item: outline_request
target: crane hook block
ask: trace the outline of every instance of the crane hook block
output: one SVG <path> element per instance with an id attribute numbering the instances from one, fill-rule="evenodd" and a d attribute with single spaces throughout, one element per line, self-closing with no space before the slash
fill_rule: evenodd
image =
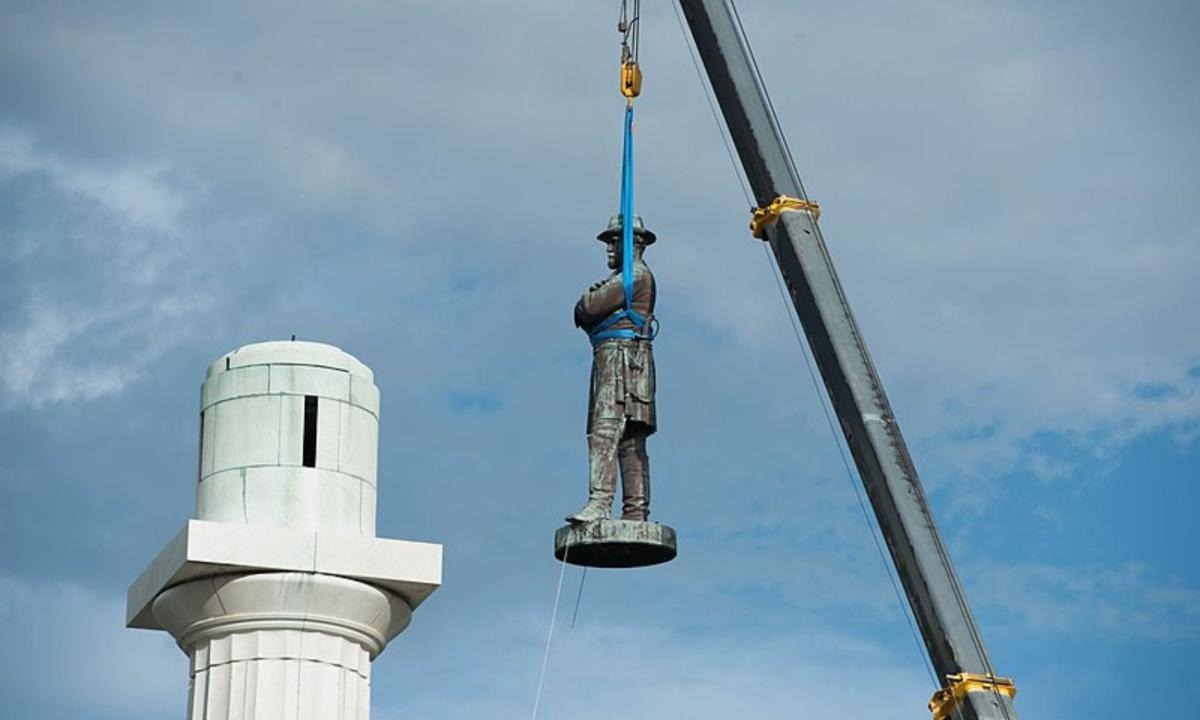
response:
<path id="1" fill-rule="evenodd" d="M 624 96 L 630 99 L 637 97 L 641 91 L 643 77 L 642 72 L 638 64 L 632 61 L 625 61 L 621 67 L 621 91 Z"/>
<path id="2" fill-rule="evenodd" d="M 820 205 L 814 201 L 796 198 L 784 195 L 780 195 L 765 208 L 755 208 L 750 224 L 750 228 L 754 237 L 765 240 L 765 232 L 768 227 L 776 222 L 781 214 L 786 211 L 805 211 L 810 213 L 814 221 L 818 220 L 820 215 Z"/>

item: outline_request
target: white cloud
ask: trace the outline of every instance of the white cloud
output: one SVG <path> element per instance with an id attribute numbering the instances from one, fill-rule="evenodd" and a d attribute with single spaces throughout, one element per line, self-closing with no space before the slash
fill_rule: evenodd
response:
<path id="1" fill-rule="evenodd" d="M 0 334 L 0 365 L 3 369 L 4 384 L 11 393 L 22 395 L 31 393 L 41 374 L 41 369 L 65 343 L 77 332 L 79 327 L 88 324 L 85 318 L 68 319 L 56 310 L 43 303 L 37 303 L 31 310 L 29 319 L 20 331 Z"/>
<path id="2" fill-rule="evenodd" d="M 975 569 L 973 576 L 980 591 L 981 607 L 999 611 L 995 616 L 998 623 L 1016 621 L 1023 630 L 1089 634 L 1101 631 L 1112 637 L 1179 642 L 1186 642 L 1200 634 L 1200 589 L 1161 579 L 1148 566 L 1138 563 L 1128 563 L 1123 565 L 1068 568 L 1046 564 L 986 565 Z"/>
<path id="3" fill-rule="evenodd" d="M 945 477 L 993 475 L 1021 461 L 1020 443 L 1037 432 L 1098 433 L 1115 441 L 1200 417 L 1190 369 L 1200 361 L 1200 345 L 1183 328 L 1195 299 L 1188 269 L 1200 263 L 1196 224 L 1188 220 L 1196 173 L 1175 159 L 1190 152 L 1183 100 L 1160 96 L 1162 83 L 1133 83 L 1140 63 L 1155 62 L 1124 42 L 1101 50 L 1026 7 L 974 3 L 804 8 L 768 3 L 744 8 L 746 23 L 808 184 L 827 209 L 823 225 L 852 301 L 910 439 L 937 443 Z M 585 250 L 562 250 L 563 237 L 580 246 L 609 213 L 615 193 L 618 118 L 611 85 L 612 34 L 604 11 L 542 4 L 537 13 L 516 18 L 504 7 L 459 2 L 391 17 L 387 5 L 363 4 L 347 14 L 319 4 L 291 14 L 258 5 L 236 19 L 205 9 L 183 24 L 175 17 L 148 13 L 121 27 L 89 17 L 55 26 L 45 42 L 11 40 L 39 68 L 70 68 L 107 95 L 94 106 L 99 118 L 133 128 L 180 166 L 201 174 L 231 202 L 258 202 L 280 216 L 313 214 L 347 233 L 385 229 L 390 243 L 452 269 L 494 265 L 494 276 L 528 293 L 550 266 L 583 267 Z M 744 355 L 790 352 L 791 338 L 759 251 L 747 237 L 745 211 L 669 7 L 647 7 L 647 91 L 639 103 L 639 200 L 664 239 L 652 254 L 675 337 L 703 349 L 706 333 L 731 340 Z M 161 165 L 96 179 L 81 171 L 71 183 L 146 225 L 168 227 L 181 210 Z M 1172 403 L 1139 403 L 1132 394 L 1143 383 L 1171 383 L 1191 399 Z M 447 13 L 461 13 L 460 46 L 423 31 Z M 27 145 L 8 142 L 12 167 L 37 165 Z M 447 227 L 472 227 L 472 235 L 425 244 Z M 1135 230 L 1127 221 L 1134 207 L 1151 209 Z M 1144 108 L 1154 103 L 1180 111 L 1148 117 Z M 790 67 L 823 68 L 793 79 Z"/>
<path id="4" fill-rule="evenodd" d="M 164 183 L 165 167 L 156 167 L 123 169 L 113 173 L 55 165 L 50 168 L 63 189 L 77 192 L 100 203 L 112 213 L 132 225 L 170 235 L 178 231 L 178 217 L 184 206 L 184 198 Z"/>
<path id="5" fill-rule="evenodd" d="M 0 125 L 0 181 L 14 198 L 22 184 L 46 183 L 51 190 L 53 210 L 14 214 L 0 250 L 11 262 L 10 284 L 19 290 L 20 306 L 8 308 L 0 323 L 0 385 L 5 403 L 39 406 L 69 401 L 84 401 L 120 392 L 149 364 L 173 347 L 187 332 L 180 320 L 204 310 L 211 302 L 191 276 L 189 239 L 180 219 L 185 208 L 184 191 L 172 184 L 164 167 L 131 166 L 108 170 L 68 160 L 37 148 L 30 135 Z"/>
<path id="6" fill-rule="evenodd" d="M 11 127 L 0 125 L 0 180 L 9 180 L 24 175 L 46 175 L 64 192 L 77 194 L 98 204 L 119 220 L 133 227 L 171 236 L 179 231 L 178 220 L 185 204 L 184 196 L 166 182 L 167 168 L 161 165 L 123 167 L 115 170 L 107 170 L 65 160 L 56 155 L 37 150 L 30 136 Z"/>
<path id="7" fill-rule="evenodd" d="M 207 309 L 207 303 L 199 299 L 167 299 L 157 302 L 151 298 L 129 305 L 107 305 L 101 303 L 94 307 L 63 302 L 56 303 L 42 296 L 32 296 L 28 301 L 25 317 L 18 320 L 17 329 L 0 332 L 0 377 L 6 402 L 40 407 L 65 402 L 86 401 L 118 393 L 137 380 L 148 366 L 177 343 L 183 335 L 177 324 L 182 317 Z"/>
<path id="8" fill-rule="evenodd" d="M 57 217 L 23 225 L 5 250 L 26 264 L 0 320 L 0 385 L 9 404 L 42 406 L 121 392 L 201 319 L 212 319 L 195 367 L 236 344 L 297 330 L 339 343 L 374 365 L 384 386 L 395 473 L 388 515 L 448 539 L 449 557 L 479 555 L 458 568 L 458 595 L 496 593 L 519 610 L 529 606 L 531 526 L 557 522 L 582 493 L 582 408 L 587 346 L 569 327 L 569 303 L 603 268 L 593 236 L 616 204 L 620 102 L 612 85 L 615 50 L 610 7 L 542 1 L 528 14 L 502 4 L 447 2 L 398 9 L 389 3 L 216 6 L 120 13 L 50 10 L 0 41 L 32 83 L 11 111 L 40 132 L 0 134 L 0 184 L 49 186 L 52 212 L 86 217 L 59 233 Z M 810 192 L 827 208 L 821 224 L 903 426 L 938 500 L 949 489 L 979 510 L 999 491 L 985 482 L 1017 467 L 1048 483 L 1079 481 L 1078 470 L 1140 435 L 1168 427 L 1187 443 L 1200 431 L 1200 341 L 1193 328 L 1199 254 L 1195 109 L 1186 104 L 1192 68 L 1125 42 L 1160 19 L 1104 25 L 1106 7 L 1093 8 L 1094 41 L 1063 35 L 1039 9 L 979 2 L 805 6 L 744 2 L 746 23 Z M 665 330 L 659 346 L 663 433 L 653 440 L 659 517 L 691 533 L 667 591 L 752 614 L 761 607 L 901 620 L 840 468 L 758 244 L 668 7 L 647 5 L 646 92 L 638 106 L 639 206 L 662 240 L 652 251 Z M 854 696 L 814 660 L 829 651 L 844 675 L 858 677 L 856 663 L 910 674 L 917 663 L 839 654 L 830 638 L 788 637 L 791 649 L 739 640 L 682 638 L 653 627 L 585 628 L 558 649 L 546 709 L 597 714 L 613 705 L 596 689 L 622 659 L 656 683 L 635 682 L 629 696 L 664 716 L 688 701 L 734 716 L 784 716 L 788 698 L 807 697 L 814 712 L 844 712 L 815 698 Z M 999 567 L 974 601 L 984 608 L 993 589 L 1023 627 L 1079 628 L 1078 606 L 1150 634 L 1151 616 L 1195 624 L 1192 591 L 1158 582 L 1142 593 L 1135 570 Z M 433 717 L 526 715 L 541 624 L 502 633 L 509 615 L 474 607 L 438 626 L 450 677 L 498 683 L 475 697 L 462 679 L 443 693 L 417 687 L 412 700 Z M 501 397 L 503 418 L 450 417 L 444 395 L 464 388 Z M 290 219 L 259 235 L 202 223 L 197 186 L 212 214 Z M 906 674 L 894 685 L 922 689 L 902 705 L 920 712 L 925 687 Z M 64 108 L 87 115 L 88 123 L 56 126 Z M 731 612 L 735 633 L 751 622 Z M 951 534 L 970 524 L 948 516 Z M 817 683 L 788 674 L 801 666 Z M 1173 97 L 1155 95 L 1175 78 Z"/>
<path id="9" fill-rule="evenodd" d="M 1199 298 L 1194 269 L 1200 265 L 1200 229 L 1192 210 L 1200 176 L 1177 159 L 1196 156 L 1196 142 L 1179 118 L 1196 118 L 1196 104 L 1168 87 L 1162 55 L 1139 52 L 1136 45 L 1103 34 L 1079 36 L 1065 18 L 1012 5 L 923 3 L 902 8 L 885 4 L 808 8 L 755 6 L 744 8 L 746 24 L 809 189 L 826 208 L 821 225 L 909 441 L 920 447 L 920 463 L 937 482 L 977 484 L 1026 463 L 1027 441 L 1041 433 L 1057 433 L 1081 440 L 1071 451 L 1103 454 L 1142 434 L 1200 422 L 1200 334 L 1189 332 Z M 722 266 L 726 287 L 705 302 L 707 316 L 720 319 L 725 296 L 746 297 L 750 283 L 769 282 Z M 1117 22 L 1115 5 L 1096 8 L 1098 22 Z M 1170 390 L 1150 399 L 1139 391 L 1147 384 Z M 790 67 L 820 67 L 822 71 L 789 77 Z M 766 345 L 756 333 L 741 333 L 747 345 Z"/>

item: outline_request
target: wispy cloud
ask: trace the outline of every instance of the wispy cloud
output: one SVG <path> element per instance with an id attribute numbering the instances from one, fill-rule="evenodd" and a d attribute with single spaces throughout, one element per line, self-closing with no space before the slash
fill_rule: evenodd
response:
<path id="1" fill-rule="evenodd" d="M 0 294 L 0 418 L 41 439 L 25 408 L 39 406 L 48 422 L 71 402 L 128 393 L 120 418 L 169 431 L 150 466 L 121 468 L 121 493 L 94 472 L 97 458 L 143 456 L 145 436 L 72 437 L 91 467 L 62 454 L 18 459 L 8 487 L 56 509 L 65 485 L 112 516 L 128 517 L 127 498 L 179 520 L 189 509 L 186 467 L 195 460 L 192 430 L 166 421 L 140 379 L 195 372 L 231 346 L 292 333 L 340 344 L 373 366 L 384 394 L 380 523 L 397 535 L 447 542 L 447 585 L 382 659 L 375 693 L 385 715 L 415 706 L 431 717 L 527 717 L 544 629 L 541 617 L 551 529 L 583 498 L 587 344 L 568 317 L 576 294 L 606 271 L 595 234 L 616 205 L 620 138 L 611 6 L 543 1 L 524 14 L 504 4 L 452 0 L 399 7 L 391 2 L 147 5 L 132 13 L 85 4 L 26 3 L 9 14 L 0 45 L 0 75 L 16 87 L 0 118 Z M 1200 243 L 1194 210 L 1200 157 L 1194 6 L 1168 1 L 1148 10 L 1123 4 L 950 2 L 805 4 L 766 0 L 742 4 L 743 16 L 810 193 L 826 207 L 821 226 L 951 544 L 977 561 L 1025 548 L 1007 523 L 1066 511 L 1047 494 L 1095 480 L 1096 458 L 1120 460 L 1133 439 L 1166 430 L 1188 444 L 1200 436 L 1200 342 L 1194 328 Z M 814 714 L 845 714 L 846 677 L 881 676 L 894 703 L 868 707 L 882 718 L 925 703 L 915 659 L 838 650 L 853 639 L 780 631 L 780 643 L 762 642 L 759 625 L 817 618 L 878 641 L 883 624 L 911 644 L 835 449 L 761 246 L 747 236 L 747 211 L 668 5 L 645 4 L 647 84 L 637 124 L 639 209 L 661 238 L 648 257 L 659 278 L 661 432 L 652 439 L 656 518 L 679 527 L 682 554 L 670 567 L 630 575 L 618 593 L 587 592 L 597 611 L 556 647 L 546 710 L 597 715 L 612 705 L 597 679 L 629 665 L 632 701 L 669 718 L 794 715 L 782 698 L 810 698 Z M 1065 563 L 963 570 L 986 621 L 1079 635 L 1088 612 L 1145 639 L 1160 619 L 1195 631 L 1194 578 L 1164 579 L 1184 561 L 1160 555 L 1129 567 L 1135 548 L 1106 568 Z M 48 543 L 87 543 L 71 516 L 47 515 Z M 138 522 L 111 530 L 149 554 L 160 539 Z M 1052 540 L 1068 554 L 1090 541 L 1082 534 Z M 730 634 L 706 638 L 673 625 L 682 622 Z M 29 607 L 30 625 L 51 622 Z"/>
<path id="2" fill-rule="evenodd" d="M 997 611 L 997 619 L 1007 618 L 1019 622 L 1022 628 L 1063 633 L 1093 633 L 1099 630 L 1112 637 L 1189 643 L 1200 634 L 1200 588 L 1165 580 L 1146 564 L 1128 563 L 1117 566 L 1065 567 L 1047 564 L 991 565 L 976 569 L 974 575 L 983 607 Z"/>
<path id="3" fill-rule="evenodd" d="M 9 291 L 15 302 L 0 317 L 0 380 L 4 403 L 39 407 L 65 401 L 88 400 L 122 391 L 149 364 L 173 347 L 187 332 L 182 320 L 206 309 L 211 300 L 192 274 L 191 237 L 180 218 L 187 208 L 187 192 L 163 166 L 124 166 L 112 170 L 69 160 L 37 147 L 31 135 L 0 125 L 0 192 L 16 210 L 4 222 L 0 253 L 7 259 Z"/>

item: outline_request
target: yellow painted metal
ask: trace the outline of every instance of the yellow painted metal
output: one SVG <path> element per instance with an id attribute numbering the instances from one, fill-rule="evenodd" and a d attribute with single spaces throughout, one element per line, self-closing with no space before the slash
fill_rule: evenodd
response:
<path id="1" fill-rule="evenodd" d="M 1016 687 L 1012 679 L 986 674 L 963 673 L 946 676 L 951 685 L 934 693 L 928 705 L 933 715 L 933 720 L 948 720 L 954 712 L 962 703 L 968 693 L 975 692 L 992 692 L 1002 694 L 1011 700 L 1016 694 Z"/>
<path id="2" fill-rule="evenodd" d="M 786 211 L 805 211 L 811 213 L 814 221 L 820 218 L 820 206 L 816 202 L 783 195 L 779 195 L 771 204 L 764 208 L 756 208 L 750 223 L 750 228 L 754 237 L 761 239 L 765 238 L 766 228 L 776 222 L 781 214 Z"/>
<path id="3" fill-rule="evenodd" d="M 631 99 L 640 95 L 643 77 L 642 72 L 638 64 L 632 61 L 625 61 L 621 67 L 621 91 L 624 96 Z"/>

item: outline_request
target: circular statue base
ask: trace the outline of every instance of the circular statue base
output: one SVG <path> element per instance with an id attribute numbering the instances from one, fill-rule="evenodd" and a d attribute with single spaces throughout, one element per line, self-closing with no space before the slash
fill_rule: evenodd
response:
<path id="1" fill-rule="evenodd" d="M 585 523 L 568 525 L 556 530 L 554 554 L 558 560 L 579 566 L 609 568 L 628 568 L 650 566 L 670 561 L 678 555 L 675 529 L 655 522 L 612 519 L 603 519 Z"/>

